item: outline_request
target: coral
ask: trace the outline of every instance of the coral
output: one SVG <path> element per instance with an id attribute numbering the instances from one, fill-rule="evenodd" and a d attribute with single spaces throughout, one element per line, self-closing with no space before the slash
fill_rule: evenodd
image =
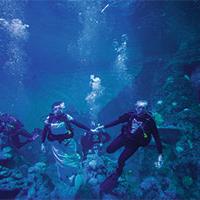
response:
<path id="1" fill-rule="evenodd" d="M 166 200 L 172 200 L 177 198 L 177 194 L 175 188 L 169 186 L 172 186 L 172 183 L 170 179 L 168 178 L 162 178 L 150 176 L 148 177 L 146 177 L 135 190 L 135 195 L 133 199 L 138 199 L 138 200 L 142 199 L 146 200 L 153 199 L 157 200 L 155 199 L 161 200 L 159 199 Z"/>
<path id="2" fill-rule="evenodd" d="M 79 174 L 73 176 L 72 182 L 65 183 L 60 181 L 58 182 L 57 183 L 54 190 L 51 193 L 51 199 L 61 199 L 59 200 L 66 199 L 75 199 L 75 198 L 77 194 L 84 182 L 83 175 L 79 173 Z"/>
<path id="3" fill-rule="evenodd" d="M 50 199 L 50 194 L 54 187 L 54 186 L 51 181 L 51 180 L 46 174 L 46 164 L 41 162 L 39 162 L 34 165 L 34 166 L 29 168 L 28 171 L 27 182 L 27 186 L 23 188 L 23 189 L 18 196 L 18 199 L 28 198 L 29 199 Z"/>
<path id="4" fill-rule="evenodd" d="M 182 180 L 183 185 L 186 187 L 188 187 L 192 185 L 193 183 L 193 179 L 189 176 L 184 176 Z"/>
<path id="5" fill-rule="evenodd" d="M 18 195 L 17 194 L 21 192 L 26 185 L 26 180 L 25 180 L 23 175 L 20 171 L 16 169 L 12 169 L 5 167 L 4 167 L 0 165 L 0 194 L 1 198 L 6 198 L 4 199 L 10 198 L 14 198 Z"/>
<path id="6" fill-rule="evenodd" d="M 154 112 L 153 115 L 155 120 L 158 127 L 162 125 L 164 121 L 163 117 L 162 116 L 162 115 L 157 112 Z"/>

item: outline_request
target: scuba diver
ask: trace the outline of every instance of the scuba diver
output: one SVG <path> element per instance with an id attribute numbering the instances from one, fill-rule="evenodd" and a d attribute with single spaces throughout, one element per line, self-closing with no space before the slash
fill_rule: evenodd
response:
<path id="1" fill-rule="evenodd" d="M 41 149 L 44 153 L 46 148 L 45 149 L 44 143 L 46 139 L 46 138 L 51 142 L 51 146 L 52 152 L 56 161 L 56 162 L 58 177 L 65 182 L 67 177 L 67 181 L 71 180 L 75 178 L 73 174 L 70 178 L 68 173 L 67 175 L 66 173 L 70 172 L 70 176 L 74 172 L 75 175 L 78 168 L 80 168 L 80 156 L 77 152 L 77 148 L 75 140 L 73 139 L 74 133 L 72 128 L 72 124 L 78 127 L 87 131 L 91 130 L 86 126 L 82 124 L 77 121 L 71 116 L 68 114 L 64 113 L 65 108 L 65 104 L 63 101 L 59 101 L 52 104 L 52 113 L 49 114 L 46 119 L 44 128 L 42 132 L 42 140 Z"/>
<path id="2" fill-rule="evenodd" d="M 86 126 L 82 124 L 77 121 L 71 116 L 69 114 L 65 114 L 64 111 L 65 107 L 65 103 L 61 101 L 57 101 L 59 102 L 55 102 L 52 106 L 52 113 L 49 114 L 46 119 L 44 128 L 42 132 L 42 139 L 41 150 L 45 152 L 45 148 L 44 143 L 46 138 L 50 141 L 56 141 L 60 143 L 67 139 L 73 138 L 74 133 L 71 124 L 77 125 L 76 126 L 87 131 L 90 131 L 90 129 Z"/>
<path id="3" fill-rule="evenodd" d="M 83 136 L 81 136 L 81 142 L 83 157 L 85 160 L 88 153 L 89 152 L 91 152 L 97 150 L 99 154 L 100 152 L 101 154 L 103 144 L 107 143 L 110 139 L 110 135 L 104 131 L 103 130 L 98 132 L 98 133 L 92 130 L 90 131 L 85 132 Z"/>
<path id="4" fill-rule="evenodd" d="M 6 113 L 1 113 L 0 116 L 0 132 L 1 146 L 6 145 L 11 145 L 17 148 L 21 148 L 22 147 L 28 143 L 34 141 L 39 135 L 40 129 L 36 128 L 34 130 L 32 134 L 31 134 L 26 130 L 24 129 L 24 125 L 17 119 L 13 116 Z M 27 139 L 25 141 L 21 141 L 20 139 L 20 135 L 21 136 Z"/>
<path id="5" fill-rule="evenodd" d="M 121 123 L 126 123 L 122 127 L 120 135 L 116 138 L 113 141 L 107 148 L 107 153 L 113 153 L 122 147 L 125 147 L 118 159 L 118 166 L 115 172 L 102 183 L 101 188 L 102 191 L 108 190 L 109 187 L 114 188 L 119 177 L 122 173 L 126 161 L 136 152 L 139 147 L 143 147 L 147 146 L 150 142 L 152 136 L 154 137 L 159 155 L 158 158 L 158 162 L 155 163 L 158 168 L 162 166 L 162 146 L 161 142 L 155 122 L 151 115 L 147 110 L 148 102 L 146 101 L 140 100 L 136 102 L 134 111 L 126 113 L 121 116 L 116 120 L 108 124 L 97 127 L 96 130 L 97 131 L 100 129 L 108 128 L 112 127 Z"/>

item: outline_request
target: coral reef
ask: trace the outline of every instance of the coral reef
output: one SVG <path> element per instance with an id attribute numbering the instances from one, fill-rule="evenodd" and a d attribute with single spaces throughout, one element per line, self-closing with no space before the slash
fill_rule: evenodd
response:
<path id="1" fill-rule="evenodd" d="M 17 167 L 14 163 L 15 163 L 14 160 L 15 157 L 12 150 L 14 150 L 9 146 L 4 146 L 0 151 L 0 197 L 4 199 L 8 199 L 15 198 L 22 190 L 26 184 L 26 180 L 25 180 L 21 171 Z"/>
<path id="2" fill-rule="evenodd" d="M 27 183 L 27 187 L 23 189 L 22 193 L 20 194 L 18 198 L 24 197 L 23 196 L 23 194 L 25 194 L 24 198 L 33 199 L 50 199 L 50 193 L 52 190 L 54 186 L 53 185 L 50 178 L 46 175 L 46 164 L 41 162 L 37 163 L 34 166 L 29 168 L 28 170 Z"/>

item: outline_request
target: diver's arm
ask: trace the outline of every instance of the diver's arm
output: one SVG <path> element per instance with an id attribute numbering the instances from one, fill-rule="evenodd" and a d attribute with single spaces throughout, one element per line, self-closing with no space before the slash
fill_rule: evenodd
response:
<path id="1" fill-rule="evenodd" d="M 46 138 L 49 131 L 49 127 L 47 123 L 44 127 L 44 128 L 42 132 L 42 145 L 44 143 Z"/>
<path id="2" fill-rule="evenodd" d="M 127 122 L 128 121 L 130 117 L 130 113 L 125 113 L 125 114 L 121 116 L 116 120 L 103 126 L 103 128 L 109 128 L 117 125 L 121 123 Z"/>
<path id="3" fill-rule="evenodd" d="M 90 128 L 89 128 L 81 123 L 74 119 L 70 121 L 72 122 L 71 123 L 82 129 L 87 130 L 85 131 L 90 131 Z"/>
<path id="4" fill-rule="evenodd" d="M 90 131 L 90 128 L 89 128 L 76 120 L 71 116 L 68 114 L 66 114 L 66 123 L 68 122 L 70 122 L 78 127 L 87 131 Z M 69 125 L 71 128 L 70 123 L 68 123 L 68 127 Z"/>
<path id="5" fill-rule="evenodd" d="M 41 151 L 45 153 L 46 151 L 46 149 L 44 145 L 45 140 L 49 131 L 49 126 L 47 123 L 44 127 L 43 131 L 42 132 L 42 138 Z"/>
<path id="6" fill-rule="evenodd" d="M 17 135 L 20 135 L 25 137 L 29 139 L 32 139 L 32 135 L 27 131 L 25 129 L 21 128 L 20 130 L 19 128 L 16 132 Z"/>

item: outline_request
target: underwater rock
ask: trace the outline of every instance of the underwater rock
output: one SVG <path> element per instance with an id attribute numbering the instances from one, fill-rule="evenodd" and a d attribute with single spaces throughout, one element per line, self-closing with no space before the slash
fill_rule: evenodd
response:
<path id="1" fill-rule="evenodd" d="M 46 164 L 43 162 L 39 162 L 37 163 L 32 167 L 29 168 L 28 173 L 31 174 L 36 173 L 41 174 L 45 173 L 46 169 Z"/>
<path id="2" fill-rule="evenodd" d="M 0 165 L 0 179 L 6 178 L 10 176 L 12 172 L 11 172 L 9 168 L 4 167 Z"/>
<path id="3" fill-rule="evenodd" d="M 153 177 L 149 177 L 147 178 L 142 182 L 140 186 L 143 191 L 144 189 L 144 191 L 152 189 L 152 190 L 157 189 L 158 189 L 158 184 L 157 180 Z"/>
<path id="4" fill-rule="evenodd" d="M 197 69 L 192 72 L 191 76 L 191 80 L 195 87 L 199 89 L 200 89 L 200 67 L 197 68 Z"/>
<path id="5" fill-rule="evenodd" d="M 22 190 L 26 185 L 26 180 L 25 180 L 23 175 L 19 170 L 7 168 L 7 167 L 0 166 L 0 197 L 4 199 L 12 199 L 16 197 Z"/>
<path id="6" fill-rule="evenodd" d="M 89 162 L 88 166 L 93 170 L 97 169 L 97 161 L 95 160 L 93 160 Z"/>
<path id="7" fill-rule="evenodd" d="M 177 105 L 177 102 L 172 102 L 171 106 L 172 105 L 174 107 L 178 106 Z"/>
<path id="8" fill-rule="evenodd" d="M 161 187 L 163 191 L 164 191 L 168 190 L 171 183 L 171 180 L 167 177 L 162 177 L 161 180 Z"/>
<path id="9" fill-rule="evenodd" d="M 180 153 L 184 151 L 184 148 L 178 145 L 176 145 L 176 149 L 177 153 Z"/>
<path id="10" fill-rule="evenodd" d="M 13 174 L 13 178 L 16 178 L 14 179 L 19 180 L 23 178 L 23 174 L 19 171 L 16 171 L 14 175 Z"/>
<path id="11" fill-rule="evenodd" d="M 168 180 L 166 179 L 163 183 L 163 179 L 161 182 L 157 179 L 154 177 L 149 177 L 145 178 L 136 192 L 136 198 L 142 199 L 143 200 L 147 200 L 151 199 L 158 200 L 162 199 L 163 200 L 171 200 L 176 199 L 177 195 L 175 191 L 175 190 L 170 189 L 170 182 L 169 178 Z M 164 188 L 162 184 L 166 184 Z M 161 187 L 162 185 L 162 189 Z"/>
<path id="12" fill-rule="evenodd" d="M 103 196 L 103 200 L 118 200 L 120 199 L 115 196 L 110 194 L 107 194 Z"/>
<path id="13" fill-rule="evenodd" d="M 98 184 L 98 179 L 94 178 L 95 177 L 91 177 L 88 181 L 88 183 L 92 186 L 94 186 Z"/>
<path id="14" fill-rule="evenodd" d="M 167 143 L 168 144 L 174 144 L 179 141 L 179 140 L 181 137 L 183 133 L 183 131 L 184 130 L 173 127 L 170 127 L 168 128 L 160 128 L 158 129 L 160 134 L 160 136 L 163 142 Z"/>
<path id="15" fill-rule="evenodd" d="M 158 100 L 157 103 L 157 105 L 162 105 L 163 103 L 163 101 L 162 100 Z"/>
<path id="16" fill-rule="evenodd" d="M 174 182 L 176 182 L 177 192 L 180 197 L 180 198 L 191 199 L 199 199 L 200 194 L 199 190 L 199 186 L 200 174 L 198 173 L 199 171 L 199 165 L 197 159 L 196 161 L 196 157 L 199 155 L 199 151 L 198 149 L 194 156 L 193 154 L 192 156 L 191 152 L 194 153 L 195 152 L 193 149 L 192 151 L 186 153 L 185 155 L 183 151 L 183 156 L 180 154 L 178 158 L 178 159 L 173 162 L 173 172 L 174 176 L 172 177 Z"/>
<path id="17" fill-rule="evenodd" d="M 54 186 L 51 181 L 51 179 L 47 176 L 46 171 L 46 164 L 42 162 L 38 162 L 33 166 L 28 169 L 28 177 L 26 177 L 27 179 L 27 186 L 23 188 L 23 189 L 17 197 L 19 199 L 24 199 L 22 198 L 31 199 L 50 199 L 50 194 L 52 191 L 54 187 Z"/>
<path id="18" fill-rule="evenodd" d="M 87 155 L 86 160 L 84 160 L 83 165 L 83 171 L 82 173 L 84 177 L 84 182 L 79 191 L 78 190 L 76 195 L 78 199 L 98 199 L 100 194 L 99 192 L 100 188 L 100 184 L 104 181 L 109 174 L 110 172 L 114 170 L 113 163 L 113 161 L 109 159 L 109 158 L 102 155 L 101 156 L 96 153 L 92 153 Z"/>
<path id="19" fill-rule="evenodd" d="M 155 120 L 158 127 L 163 124 L 164 120 L 162 116 L 162 115 L 157 112 L 153 113 L 153 116 Z"/>
<path id="20" fill-rule="evenodd" d="M 73 179 L 71 179 L 71 182 L 67 182 L 57 181 L 59 182 L 55 185 L 55 189 L 51 192 L 51 199 L 63 200 L 64 199 L 76 199 L 77 194 L 81 187 L 84 183 L 84 181 L 83 174 L 79 173 L 79 174 L 73 176 Z"/>
<path id="21" fill-rule="evenodd" d="M 139 188 L 136 194 L 136 196 L 140 198 L 141 199 L 160 199 L 161 194 L 160 193 L 162 192 L 158 182 L 156 179 L 157 178 L 151 177 L 146 177 L 148 178 L 144 179 L 142 183 L 141 183 Z"/>
<path id="22" fill-rule="evenodd" d="M 186 74 L 185 73 L 184 78 L 189 81 L 190 81 L 190 77 Z"/>
<path id="23" fill-rule="evenodd" d="M 111 194 L 115 195 L 118 199 L 132 199 L 131 196 L 131 192 L 134 192 L 132 191 L 131 190 L 131 184 L 127 179 L 126 180 L 124 176 L 120 176 L 122 177 L 119 177 L 118 182 L 116 186 L 116 188 L 114 188 Z"/>
<path id="24" fill-rule="evenodd" d="M 192 177 L 188 176 L 184 176 L 182 180 L 182 182 L 185 187 L 189 187 L 193 184 L 193 180 Z"/>

